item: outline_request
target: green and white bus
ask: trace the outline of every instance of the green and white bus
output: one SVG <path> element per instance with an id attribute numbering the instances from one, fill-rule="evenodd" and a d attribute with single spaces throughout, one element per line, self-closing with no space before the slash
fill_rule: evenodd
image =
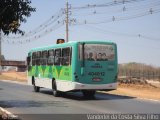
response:
<path id="1" fill-rule="evenodd" d="M 76 41 L 48 46 L 45 47 L 35 48 L 29 51 L 27 59 L 28 77 L 28 84 L 33 85 L 35 92 L 39 92 L 40 88 L 44 88 L 53 89 L 53 96 L 58 96 L 60 92 L 75 91 L 82 91 L 84 96 L 93 96 L 97 90 L 107 90 L 107 91 L 116 89 L 117 87 L 118 64 L 117 61 L 117 47 L 115 43 L 111 42 L 107 42 L 98 40 L 99 41 L 82 41 L 78 42 Z"/>

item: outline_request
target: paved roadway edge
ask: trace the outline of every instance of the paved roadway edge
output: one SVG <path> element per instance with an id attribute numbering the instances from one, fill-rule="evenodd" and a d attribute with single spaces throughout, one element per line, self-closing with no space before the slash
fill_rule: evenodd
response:
<path id="1" fill-rule="evenodd" d="M 12 83 L 24 85 L 27 85 L 27 82 L 23 82 L 10 80 L 0 80 L 0 81 Z M 160 102 L 160 100 L 151 99 L 147 98 L 136 97 L 135 100 L 136 99 L 143 100 L 147 100 L 156 102 Z M 100 93 L 106 93 L 108 92 L 102 91 L 97 91 Z M 129 96 L 131 97 L 135 97 L 136 96 Z M 117 95 L 119 94 L 114 94 Z"/>
<path id="2" fill-rule="evenodd" d="M 1 107 L 0 108 L 0 119 L 3 118 L 1 119 L 6 119 L 6 120 L 10 119 L 19 120 L 18 116 L 13 114 L 13 113 L 10 112 Z"/>
<path id="3" fill-rule="evenodd" d="M 10 112 L 6 110 L 0 106 L 0 120 L 2 116 L 2 118 L 7 120 L 8 119 L 20 120 L 18 116 L 13 114 L 13 113 Z M 27 85 L 27 83 L 26 82 L 22 82 L 9 80 L 0 80 L 1 81 L 11 83 L 19 84 L 23 85 Z"/>

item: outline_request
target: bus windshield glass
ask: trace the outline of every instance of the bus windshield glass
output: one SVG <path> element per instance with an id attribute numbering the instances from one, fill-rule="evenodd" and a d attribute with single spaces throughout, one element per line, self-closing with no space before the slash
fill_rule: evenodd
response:
<path id="1" fill-rule="evenodd" d="M 84 45 L 84 59 L 88 61 L 110 61 L 114 60 L 115 54 L 114 46 L 112 45 L 96 44 L 86 44 Z M 79 56 L 82 61 L 82 56 L 83 54 L 81 54 L 82 52 L 82 48 L 80 45 L 80 52 L 80 56 Z"/>

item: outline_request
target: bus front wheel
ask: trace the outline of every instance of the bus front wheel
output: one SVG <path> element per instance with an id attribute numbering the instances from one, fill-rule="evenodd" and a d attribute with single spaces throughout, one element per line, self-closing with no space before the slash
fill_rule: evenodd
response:
<path id="1" fill-rule="evenodd" d="M 52 88 L 53 96 L 58 97 L 60 93 L 57 89 L 56 83 L 55 79 L 53 82 L 52 80 Z"/>
<path id="2" fill-rule="evenodd" d="M 84 97 L 87 98 L 94 98 L 94 96 L 96 92 L 97 91 L 91 90 L 83 90 L 82 92 Z"/>
<path id="3" fill-rule="evenodd" d="M 39 92 L 40 91 L 40 87 L 36 86 L 35 83 L 35 79 L 33 78 L 32 80 L 33 88 L 35 92 Z"/>

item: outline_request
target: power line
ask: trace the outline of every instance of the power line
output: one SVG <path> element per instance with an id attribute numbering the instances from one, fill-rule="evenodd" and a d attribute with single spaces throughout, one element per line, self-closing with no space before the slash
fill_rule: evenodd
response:
<path id="1" fill-rule="evenodd" d="M 90 5 L 90 4 L 78 7 L 71 7 L 71 9 L 86 9 L 100 7 L 106 7 L 119 5 L 124 4 L 138 2 L 143 1 L 145 0 L 114 0 L 114 1 L 103 4 L 94 4 Z"/>
<path id="2" fill-rule="evenodd" d="M 13 37 L 6 36 L 2 36 L 9 39 L 25 39 L 25 38 L 33 36 L 38 33 L 45 30 L 46 28 L 56 22 L 60 22 L 57 20 L 59 19 L 64 16 L 63 15 L 62 9 L 58 11 L 55 15 L 50 17 L 50 18 L 40 25 L 33 30 L 27 33 L 22 36 L 13 36 L 15 37 L 11 36 Z"/>
<path id="3" fill-rule="evenodd" d="M 110 13 L 114 14 L 112 13 L 123 13 L 121 12 L 125 13 L 133 11 L 135 12 L 136 11 L 142 10 L 140 11 L 144 10 L 154 8 L 154 9 L 158 7 L 159 9 L 160 5 L 160 1 L 156 2 L 155 2 L 151 4 L 152 3 L 145 5 L 131 7 L 123 6 L 122 7 L 117 9 L 107 10 L 104 12 L 100 12 L 97 10 L 91 11 L 93 12 L 87 12 L 86 14 L 86 12 L 82 14 L 74 14 L 74 13 L 73 11 L 72 16 L 76 17 L 79 16 L 79 17 L 86 16 L 97 15 L 101 15 Z"/>
<path id="4" fill-rule="evenodd" d="M 23 44 L 35 41 L 35 40 L 39 39 L 44 36 L 52 32 L 53 31 L 54 31 L 63 26 L 63 23 L 59 24 L 57 24 L 53 26 L 52 26 L 46 30 L 44 31 L 40 34 L 34 36 L 30 38 L 27 38 L 24 40 L 15 41 L 15 40 L 12 41 L 7 39 L 3 39 L 2 42 L 4 42 L 8 44 Z"/>
<path id="5" fill-rule="evenodd" d="M 131 34 L 127 33 L 117 32 L 108 30 L 104 29 L 106 30 L 90 25 L 87 25 L 85 26 L 91 30 L 94 30 L 102 32 L 105 34 L 107 33 L 108 34 L 109 33 L 123 36 L 132 37 L 142 38 L 145 39 L 157 41 L 160 41 L 160 38 L 156 38 L 144 35 L 139 33 L 137 34 Z"/>
<path id="6" fill-rule="evenodd" d="M 36 40 L 45 35 L 51 31 L 54 31 L 49 29 L 52 29 L 49 27 L 55 23 L 56 23 L 53 28 L 57 29 L 55 26 L 60 26 L 64 24 L 64 22 L 69 23 L 69 25 L 77 25 L 94 24 L 100 24 L 112 22 L 116 21 L 127 20 L 136 18 L 141 17 L 152 14 L 159 13 L 160 11 L 160 9 L 158 8 L 154 8 L 160 5 L 160 1 L 156 2 L 152 2 L 152 4 L 148 4 L 147 6 L 143 5 L 139 6 L 139 8 L 138 8 L 134 6 L 129 8 L 130 7 L 123 6 L 123 8 L 121 8 L 120 12 L 122 11 L 126 13 L 127 14 L 126 10 L 127 11 L 131 10 L 143 10 L 146 8 L 148 9 L 140 13 L 139 11 L 136 14 L 122 17 L 113 16 L 108 19 L 101 21 L 94 21 L 84 20 L 81 22 L 74 18 L 74 19 L 63 20 L 64 14 L 70 15 L 72 15 L 72 13 L 73 11 L 70 10 L 80 10 L 90 8 L 108 7 L 113 6 L 120 5 L 124 5 L 130 3 L 137 3 L 143 1 L 147 1 L 145 0 L 114 0 L 114 1 L 102 4 L 87 5 L 79 7 L 70 7 L 72 6 L 68 4 L 67 6 L 68 8 L 68 12 L 67 9 L 60 9 L 55 15 L 50 17 L 49 19 L 39 26 L 33 30 L 27 33 L 23 36 L 14 37 L 4 36 L 5 39 L 16 39 L 11 42 L 16 44 L 20 43 L 21 44 L 30 42 Z M 107 14 L 104 12 L 97 12 L 96 9 L 93 13 L 94 15 L 101 14 Z M 142 36 L 141 34 L 141 37 L 148 38 L 150 37 Z M 6 42 L 6 40 L 2 40 L 5 42 Z M 29 39 L 32 38 L 34 39 Z M 149 9 L 148 7 L 149 5 Z M 118 10 L 117 12 L 119 12 Z M 8 41 L 7 43 L 9 43 Z M 25 40 L 22 40 L 23 39 Z"/>
<path id="7" fill-rule="evenodd" d="M 11 42 L 9 40 L 5 40 L 3 38 L 3 42 L 6 42 L 7 41 L 8 45 L 9 43 L 13 44 L 17 44 L 21 43 L 19 44 L 27 43 L 40 38 L 41 37 L 47 34 L 48 33 L 53 32 L 51 31 L 56 30 L 52 27 L 53 28 L 49 28 L 53 23 L 57 23 L 54 27 L 58 25 L 59 26 L 60 24 L 60 27 L 63 26 L 64 22 L 66 22 L 66 26 L 68 26 L 68 24 L 72 24 L 70 23 L 76 21 L 73 19 L 69 20 L 69 10 L 70 8 L 68 2 L 67 3 L 67 8 L 65 9 L 61 9 L 57 14 L 53 16 L 45 22 L 33 30 L 29 32 L 23 36 L 13 37 L 3 36 L 4 38 L 9 39 L 16 39 Z M 66 18 L 68 19 L 64 20 L 64 18 L 63 17 L 65 13 L 66 15 L 67 13 L 67 17 Z M 63 18 L 63 19 L 62 21 L 62 19 L 60 20 L 58 19 L 62 18 Z M 34 39 L 29 39 L 32 37 Z M 23 39 L 24 39 L 26 40 L 21 40 Z M 18 40 L 19 38 L 20 40 Z"/>
<path id="8" fill-rule="evenodd" d="M 134 15 L 123 17 L 119 17 L 113 16 L 110 18 L 103 21 L 94 22 L 86 21 L 88 20 L 83 20 L 83 22 L 78 22 L 78 21 L 72 25 L 78 25 L 93 24 L 100 24 L 112 22 L 118 21 L 125 20 L 133 19 L 145 16 L 153 14 L 158 13 L 160 12 L 160 9 L 154 9 L 150 8 L 148 11 L 141 13 L 136 14 Z"/>

